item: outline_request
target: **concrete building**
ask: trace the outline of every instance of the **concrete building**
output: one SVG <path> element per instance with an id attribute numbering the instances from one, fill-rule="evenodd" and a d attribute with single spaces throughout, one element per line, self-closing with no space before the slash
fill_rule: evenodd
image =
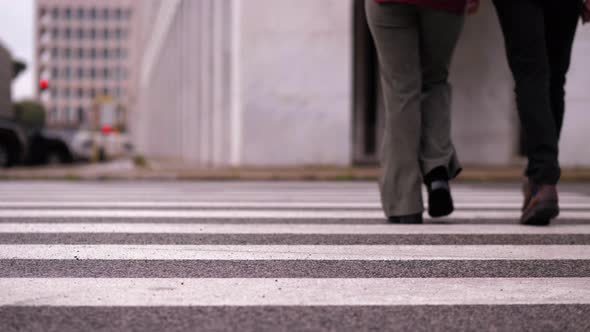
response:
<path id="1" fill-rule="evenodd" d="M 49 88 L 43 92 L 37 87 L 38 95 L 48 111 L 48 125 L 55 127 L 78 127 L 87 123 L 92 103 L 97 96 L 111 96 L 125 109 L 132 109 L 135 104 L 136 59 L 138 55 L 136 45 L 136 18 L 135 7 L 138 2 L 134 0 L 36 0 L 35 20 L 36 24 L 36 45 L 37 78 L 49 80 Z"/>
<path id="2" fill-rule="evenodd" d="M 133 115 L 134 135 L 138 148 L 147 155 L 197 162 L 204 166 L 243 165 L 249 166 L 296 165 L 346 165 L 375 162 L 379 140 L 382 108 L 379 94 L 375 54 L 364 17 L 362 0 L 143 0 L 140 13 L 142 59 L 138 85 L 138 111 Z M 469 164 L 505 165 L 519 159 L 520 135 L 513 95 L 513 82 L 506 63 L 502 38 L 496 16 L 490 3 L 484 0 L 479 14 L 468 18 L 453 64 L 452 79 L 454 84 L 453 135 L 462 160 Z M 590 139 L 587 108 L 590 104 L 590 97 L 585 90 L 590 86 L 590 77 L 586 73 L 590 65 L 590 29 L 579 29 L 568 83 L 567 112 L 562 143 L 562 162 L 566 166 L 590 165 L 590 146 L 581 143 Z"/>

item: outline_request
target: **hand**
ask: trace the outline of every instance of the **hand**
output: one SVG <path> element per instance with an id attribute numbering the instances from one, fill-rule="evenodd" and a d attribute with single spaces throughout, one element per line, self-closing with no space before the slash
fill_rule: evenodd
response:
<path id="1" fill-rule="evenodd" d="M 478 10 L 480 2 L 479 0 L 467 0 L 467 8 L 466 10 L 468 15 L 472 15 L 476 13 Z M 590 3 L 590 0 L 586 0 L 589 1 Z"/>
<path id="2" fill-rule="evenodd" d="M 582 19 L 583 23 L 587 23 L 590 22 L 590 0 L 586 0 L 582 11 Z"/>

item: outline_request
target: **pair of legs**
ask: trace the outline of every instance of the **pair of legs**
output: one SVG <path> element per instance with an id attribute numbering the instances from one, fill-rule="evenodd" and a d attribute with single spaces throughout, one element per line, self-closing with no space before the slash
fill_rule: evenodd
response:
<path id="1" fill-rule="evenodd" d="M 368 21 L 376 46 L 379 59 L 382 86 L 386 110 L 384 135 L 381 150 L 381 168 L 380 187 L 382 203 L 385 213 L 388 217 L 418 214 L 423 212 L 422 187 L 424 176 L 435 170 L 443 169 L 447 179 L 454 178 L 461 170 L 450 136 L 451 126 L 450 122 L 451 88 L 448 82 L 449 68 L 453 52 L 463 25 L 463 16 L 451 13 L 403 3 L 377 3 L 373 0 L 365 0 Z"/>
<path id="2" fill-rule="evenodd" d="M 573 42 L 581 9 L 581 2 L 577 0 L 494 0 L 498 15 L 505 39 L 508 61 L 515 80 L 515 88 L 518 110 L 523 132 L 526 151 L 529 162 L 525 174 L 533 183 L 554 185 L 559 181 L 560 169 L 558 159 L 558 142 L 562 127 L 564 114 L 564 88 L 569 67 Z"/>
<path id="3" fill-rule="evenodd" d="M 514 77 L 518 111 L 523 132 L 528 164 L 525 173 L 527 180 L 524 186 L 524 202 L 521 223 L 535 225 L 546 225 L 559 214 L 558 197 L 556 185 L 560 177 L 560 170 L 558 158 L 558 144 L 563 122 L 565 103 L 564 104 L 566 75 L 569 68 L 573 41 L 581 11 L 581 0 L 494 0 L 504 37 L 509 65 Z"/>

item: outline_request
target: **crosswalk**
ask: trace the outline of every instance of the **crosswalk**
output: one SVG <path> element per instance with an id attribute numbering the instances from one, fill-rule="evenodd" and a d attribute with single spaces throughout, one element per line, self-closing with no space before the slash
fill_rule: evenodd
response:
<path id="1" fill-rule="evenodd" d="M 451 217 L 434 220 L 427 218 L 424 225 L 388 225 L 381 212 L 376 184 L 364 182 L 6 182 L 0 183 L 0 331 L 138 330 L 149 331 L 208 330 L 270 331 L 285 330 L 332 331 L 393 330 L 555 330 L 590 331 L 590 190 L 578 185 L 561 186 L 561 217 L 550 227 L 529 227 L 517 225 L 521 201 L 518 184 L 489 185 L 459 184 L 453 187 L 457 210 Z"/>

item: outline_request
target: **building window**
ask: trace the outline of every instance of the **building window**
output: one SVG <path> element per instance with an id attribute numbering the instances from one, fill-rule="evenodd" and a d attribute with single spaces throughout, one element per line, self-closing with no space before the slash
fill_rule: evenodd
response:
<path id="1" fill-rule="evenodd" d="M 72 33 L 70 28 L 65 28 L 64 31 L 64 38 L 69 40 L 71 37 Z"/>
<path id="2" fill-rule="evenodd" d="M 104 20 L 108 20 L 110 17 L 110 13 L 109 9 L 105 8 L 102 13 L 102 17 Z"/>
<path id="3" fill-rule="evenodd" d="M 85 12 L 83 8 L 79 8 L 77 11 L 77 18 L 81 20 L 83 20 L 85 17 Z"/>
<path id="4" fill-rule="evenodd" d="M 97 18 L 97 12 L 96 8 L 92 8 L 90 11 L 90 15 L 89 15 L 92 20 L 93 18 L 93 20 Z"/>
<path id="5" fill-rule="evenodd" d="M 109 31 L 106 27 L 103 31 L 103 38 L 106 40 L 108 40 L 110 35 L 109 32 Z"/>
<path id="6" fill-rule="evenodd" d="M 40 50 L 40 55 L 42 63 L 43 62 L 48 62 L 50 60 L 51 56 L 51 55 L 50 51 L 44 48 Z"/>
<path id="7" fill-rule="evenodd" d="M 103 48 L 103 58 L 105 59 L 109 59 L 109 51 L 106 47 L 104 50 Z"/>
<path id="8" fill-rule="evenodd" d="M 69 106 L 65 106 L 62 110 L 61 118 L 61 122 L 68 122 L 69 118 L 70 111 L 70 107 Z"/>
<path id="9" fill-rule="evenodd" d="M 84 69 L 82 67 L 78 67 L 76 72 L 77 74 L 77 78 L 79 79 L 83 79 L 84 77 Z"/>
<path id="10" fill-rule="evenodd" d="M 93 49 L 90 49 L 90 58 L 92 59 L 96 59 L 97 55 L 97 52 L 95 48 L 91 48 Z"/>
<path id="11" fill-rule="evenodd" d="M 63 57 L 66 59 L 70 59 L 71 57 L 71 49 L 67 48 L 63 49 Z"/>
<path id="12" fill-rule="evenodd" d="M 70 79 L 71 77 L 71 69 L 69 67 L 65 67 L 63 70 L 63 77 L 66 79 Z"/>
<path id="13" fill-rule="evenodd" d="M 81 48 L 77 48 L 76 51 L 76 55 L 78 59 L 83 59 L 84 57 L 84 50 Z"/>
<path id="14" fill-rule="evenodd" d="M 68 88 L 64 88 L 62 92 L 62 97 L 67 100 L 70 98 L 70 89 Z"/>
<path id="15" fill-rule="evenodd" d="M 57 67 L 53 67 L 51 71 L 51 77 L 54 81 L 55 80 L 59 78 L 59 69 Z"/>
<path id="16" fill-rule="evenodd" d="M 53 29 L 52 27 L 51 35 L 53 40 L 57 40 L 59 37 L 59 29 L 54 27 Z"/>
<path id="17" fill-rule="evenodd" d="M 89 75 L 91 79 L 95 79 L 96 77 L 96 70 L 93 66 L 93 68 L 90 68 L 89 73 Z"/>
<path id="18" fill-rule="evenodd" d="M 45 68 L 43 68 L 40 75 L 41 75 L 41 78 L 45 79 L 49 79 L 50 77 L 50 73 L 49 69 Z"/>
<path id="19" fill-rule="evenodd" d="M 90 93 L 91 98 L 93 99 L 97 96 L 97 92 L 95 88 L 91 88 Z"/>
<path id="20" fill-rule="evenodd" d="M 102 75 L 103 73 L 103 78 L 105 79 L 109 79 L 109 69 L 107 68 L 103 68 Z"/>
<path id="21" fill-rule="evenodd" d="M 118 28 L 115 31 L 115 37 L 117 40 L 121 40 L 123 38 L 123 34 L 122 29 Z"/>
<path id="22" fill-rule="evenodd" d="M 69 119 L 70 123 L 77 124 L 78 118 L 78 110 L 76 108 L 72 107 L 71 109 L 70 107 L 70 111 L 69 115 L 70 117 Z"/>
<path id="23" fill-rule="evenodd" d="M 80 27 L 77 31 L 77 37 L 79 40 L 83 40 L 84 38 L 84 30 L 81 28 Z"/>
<path id="24" fill-rule="evenodd" d="M 91 40 L 95 40 L 96 38 L 96 31 L 93 27 L 92 29 L 90 29 L 89 33 L 89 37 Z"/>
<path id="25" fill-rule="evenodd" d="M 70 8 L 66 8 L 64 11 L 64 18 L 67 19 L 71 19 L 72 15 L 72 12 Z"/>
<path id="26" fill-rule="evenodd" d="M 77 122 L 80 123 L 80 124 L 85 122 L 85 111 L 83 107 L 79 106 L 77 109 Z"/>
<path id="27" fill-rule="evenodd" d="M 47 43 L 51 41 L 51 38 L 52 36 L 50 32 L 44 29 L 42 29 L 40 34 L 40 38 L 42 43 Z"/>
<path id="28" fill-rule="evenodd" d="M 57 107 L 53 106 L 49 109 L 49 118 L 50 122 L 57 122 L 58 118 L 58 112 Z"/>
<path id="29" fill-rule="evenodd" d="M 57 47 L 53 47 L 55 48 L 52 48 L 51 52 L 51 56 L 53 59 L 57 59 L 59 56 L 59 49 Z"/>
<path id="30" fill-rule="evenodd" d="M 59 14 L 59 9 L 57 8 L 53 8 L 51 12 L 52 19 L 54 20 L 58 20 L 60 15 Z"/>
<path id="31" fill-rule="evenodd" d="M 82 99 L 84 96 L 84 92 L 82 88 L 77 88 L 76 90 L 76 94 L 77 98 L 78 98 Z"/>

